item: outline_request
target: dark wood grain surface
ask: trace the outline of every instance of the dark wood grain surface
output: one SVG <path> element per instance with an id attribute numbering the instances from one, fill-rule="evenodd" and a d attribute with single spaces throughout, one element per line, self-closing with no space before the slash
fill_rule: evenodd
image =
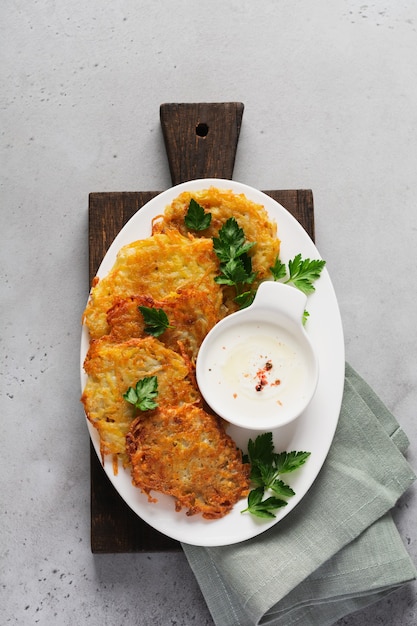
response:
<path id="1" fill-rule="evenodd" d="M 160 118 L 172 181 L 173 185 L 189 180 L 201 178 L 232 178 L 236 152 L 240 131 L 244 107 L 241 102 L 230 102 L 226 103 L 168 103 L 160 106 Z"/>

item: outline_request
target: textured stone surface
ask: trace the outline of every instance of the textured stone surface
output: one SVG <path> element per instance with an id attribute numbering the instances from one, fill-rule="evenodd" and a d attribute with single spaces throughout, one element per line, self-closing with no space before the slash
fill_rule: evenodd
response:
<path id="1" fill-rule="evenodd" d="M 213 623 L 183 554 L 91 555 L 89 540 L 89 442 L 79 396 L 79 356 L 80 318 L 87 296 L 87 208 L 89 191 L 158 190 L 171 186 L 159 119 L 159 104 L 167 102 L 241 101 L 246 105 L 233 178 L 262 189 L 312 187 L 315 199 L 317 244 L 327 263 L 340 303 L 346 336 L 346 357 L 385 401 L 412 440 L 408 458 L 416 466 L 417 421 L 415 276 L 417 268 L 416 166 L 417 162 L 417 96 L 415 75 L 417 6 L 411 2 L 363 4 L 359 2 L 223 1 L 158 3 L 145 0 L 80 2 L 3 0 L 0 10 L 1 48 L 1 207 L 0 211 L 1 341 L 1 587 L 2 624 L 208 626 Z M 341 620 L 339 626 L 411 626 L 417 622 L 416 585 L 410 585 L 373 607 Z M 394 515 L 408 552 L 416 559 L 416 491 L 414 487 L 400 501 Z"/>

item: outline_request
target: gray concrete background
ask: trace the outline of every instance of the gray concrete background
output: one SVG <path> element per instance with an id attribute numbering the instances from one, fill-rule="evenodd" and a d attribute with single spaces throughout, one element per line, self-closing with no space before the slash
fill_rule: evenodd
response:
<path id="1" fill-rule="evenodd" d="M 409 2 L 382 3 L 266 0 L 153 2 L 146 0 L 81 1 L 43 0 L 2 0 L 0 11 L 1 47 L 1 342 L 1 600 L 2 624 L 208 626 L 213 623 L 183 554 L 91 555 L 89 541 L 89 441 L 79 397 L 80 318 L 87 298 L 87 205 L 90 191 L 153 190 L 171 186 L 159 120 L 159 105 L 164 102 L 241 101 L 246 105 L 233 178 L 261 189 L 312 187 L 316 212 L 316 242 L 330 272 L 338 296 L 345 330 L 347 358 L 392 410 L 412 441 L 408 459 L 416 467 L 416 319 L 417 221 L 416 198 L 417 133 L 417 3 Z M 343 626 L 413 626 L 417 621 L 416 585 L 410 585 L 369 609 L 343 619 Z M 396 523 L 409 553 L 416 560 L 416 488 L 406 494 L 395 510 Z"/>

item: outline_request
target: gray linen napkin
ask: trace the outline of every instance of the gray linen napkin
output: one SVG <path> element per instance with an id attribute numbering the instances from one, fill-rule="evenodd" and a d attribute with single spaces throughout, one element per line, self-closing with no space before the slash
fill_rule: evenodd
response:
<path id="1" fill-rule="evenodd" d="M 298 506 L 274 527 L 254 539 L 230 546 L 205 548 L 183 544 L 183 548 L 217 626 L 254 626 L 259 624 L 271 626 L 329 626 L 340 618 L 381 598 L 417 576 L 416 570 L 405 549 L 389 512 L 398 499 L 417 477 L 403 455 L 409 442 L 393 416 L 370 388 L 350 366 L 346 364 L 345 387 L 339 422 L 329 454 L 315 482 Z"/>

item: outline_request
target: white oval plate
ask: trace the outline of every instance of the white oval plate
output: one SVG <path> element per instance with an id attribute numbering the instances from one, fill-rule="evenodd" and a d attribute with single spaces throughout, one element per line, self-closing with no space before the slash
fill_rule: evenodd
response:
<path id="1" fill-rule="evenodd" d="M 136 514 L 158 531 L 176 540 L 193 545 L 214 546 L 233 544 L 257 536 L 284 518 L 300 502 L 315 480 L 327 456 L 338 422 L 343 392 L 345 364 L 344 337 L 338 304 L 326 266 L 316 284 L 316 290 L 308 299 L 307 306 L 310 316 L 307 322 L 306 329 L 318 355 L 320 375 L 315 396 L 307 409 L 296 421 L 273 431 L 275 451 L 310 451 L 311 455 L 304 466 L 288 477 L 288 481 L 296 493 L 288 502 L 287 506 L 278 510 L 275 519 L 271 521 L 257 518 L 250 514 L 241 512 L 246 506 L 246 499 L 241 500 L 228 515 L 218 520 L 205 520 L 199 515 L 188 517 L 185 512 L 175 513 L 173 498 L 160 494 L 154 494 L 158 499 L 158 503 L 149 503 L 146 495 L 132 485 L 130 471 L 120 467 L 118 475 L 114 476 L 111 459 L 105 461 L 104 470 L 117 491 Z M 152 220 L 163 212 L 166 206 L 183 191 L 197 191 L 212 186 L 245 194 L 248 199 L 264 206 L 272 220 L 276 221 L 281 242 L 280 257 L 283 262 L 287 262 L 300 252 L 304 258 L 317 259 L 322 258 L 310 237 L 294 217 L 283 207 L 263 192 L 235 181 L 219 179 L 200 179 L 180 184 L 159 194 L 138 211 L 127 223 L 113 241 L 96 274 L 102 279 L 110 270 L 121 247 L 136 240 L 150 237 Z M 257 437 L 257 431 L 249 431 L 230 425 L 228 432 L 245 452 L 248 439 Z M 81 385 L 83 390 L 86 380 L 83 364 L 89 345 L 88 330 L 83 326 L 81 340 Z M 87 420 L 88 429 L 95 449 L 101 461 L 98 432 Z"/>

